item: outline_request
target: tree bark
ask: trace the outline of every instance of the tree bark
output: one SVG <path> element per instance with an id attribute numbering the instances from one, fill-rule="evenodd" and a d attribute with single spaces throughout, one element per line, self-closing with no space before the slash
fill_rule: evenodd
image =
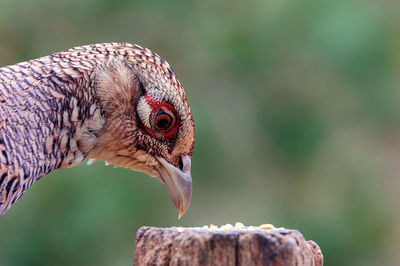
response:
<path id="1" fill-rule="evenodd" d="M 186 228 L 165 228 L 141 227 L 137 233 L 135 257 L 134 262 L 135 266 L 149 265 L 194 266 L 254 266 L 258 265 L 279 266 L 290 266 L 294 265 L 301 266 L 323 266 L 323 257 L 320 249 L 316 243 L 312 241 L 306 241 L 299 231 L 285 229 L 231 230 L 225 231 L 220 229 Z"/>

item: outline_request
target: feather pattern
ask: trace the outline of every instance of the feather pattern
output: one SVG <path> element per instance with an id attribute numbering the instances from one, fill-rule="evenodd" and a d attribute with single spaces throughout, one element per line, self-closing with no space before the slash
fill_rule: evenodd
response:
<path id="1" fill-rule="evenodd" d="M 36 59 L 10 66 L 0 67 L 0 216 L 4 214 L 17 199 L 37 180 L 54 169 L 69 167 L 77 164 L 84 160 L 98 143 L 100 132 L 105 125 L 104 104 L 100 99 L 102 91 L 95 92 L 96 82 L 106 83 L 105 79 L 117 90 L 119 86 L 128 86 L 132 83 L 130 71 L 140 71 L 144 82 L 151 79 L 152 83 L 144 85 L 158 88 L 163 87 L 165 83 L 172 84 L 176 89 L 165 95 L 154 95 L 154 97 L 167 98 L 176 102 L 175 96 L 184 99 L 183 104 L 177 104 L 177 111 L 183 113 L 187 106 L 185 94 L 169 65 L 158 56 L 147 49 L 139 46 L 123 43 L 107 43 L 78 47 Z M 117 73 L 128 77 L 121 79 L 123 84 L 116 84 L 106 75 L 99 75 L 111 65 L 116 66 Z M 123 65 L 113 64 L 116 59 L 119 63 L 128 60 L 135 67 L 128 70 Z M 102 98 L 111 103 L 125 98 L 122 94 L 119 100 L 114 98 L 119 94 L 114 94 L 113 98 Z M 183 119 L 191 120 L 191 116 L 186 115 Z"/>

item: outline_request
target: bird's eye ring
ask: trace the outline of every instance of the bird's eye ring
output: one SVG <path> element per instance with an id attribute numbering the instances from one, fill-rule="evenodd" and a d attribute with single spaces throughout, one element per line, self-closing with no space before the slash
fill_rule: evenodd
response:
<path id="1" fill-rule="evenodd" d="M 158 131 L 166 131 L 172 128 L 175 123 L 175 118 L 173 114 L 171 114 L 167 113 L 160 109 L 157 113 L 154 120 L 154 129 Z"/>

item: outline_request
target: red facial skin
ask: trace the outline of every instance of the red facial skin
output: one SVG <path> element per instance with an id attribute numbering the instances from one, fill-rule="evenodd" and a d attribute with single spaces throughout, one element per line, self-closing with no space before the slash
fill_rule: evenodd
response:
<path id="1" fill-rule="evenodd" d="M 173 125 L 169 129 L 165 130 L 161 130 L 157 131 L 152 128 L 149 128 L 143 125 L 141 127 L 147 134 L 164 142 L 170 147 L 172 148 L 175 142 L 180 124 L 180 120 L 178 115 L 176 111 L 172 105 L 166 102 L 161 102 L 157 101 L 151 97 L 146 94 L 144 96 L 152 111 L 150 115 L 150 124 L 153 125 L 156 115 L 160 110 L 169 115 L 173 118 Z"/>

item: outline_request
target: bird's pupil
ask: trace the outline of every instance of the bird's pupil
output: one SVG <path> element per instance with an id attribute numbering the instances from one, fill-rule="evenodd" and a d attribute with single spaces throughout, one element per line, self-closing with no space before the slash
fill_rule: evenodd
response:
<path id="1" fill-rule="evenodd" d="M 174 117 L 167 113 L 162 110 L 159 110 L 157 113 L 154 123 L 155 130 L 163 130 L 161 131 L 169 130 L 172 125 L 174 122 Z"/>
<path id="2" fill-rule="evenodd" d="M 158 128 L 163 129 L 168 127 L 169 121 L 166 119 L 161 119 L 157 121 L 157 126 Z"/>

